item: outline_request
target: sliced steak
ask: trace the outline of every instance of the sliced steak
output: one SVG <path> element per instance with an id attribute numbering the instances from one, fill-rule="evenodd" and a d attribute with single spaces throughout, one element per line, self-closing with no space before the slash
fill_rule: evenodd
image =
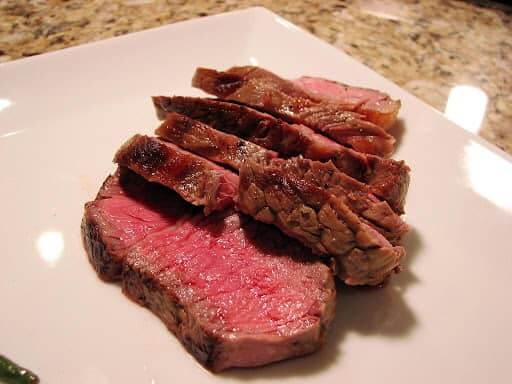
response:
<path id="1" fill-rule="evenodd" d="M 324 163 L 301 158 L 294 158 L 287 160 L 274 160 L 270 168 L 273 169 L 282 168 L 282 173 L 289 175 L 293 175 L 294 180 L 300 180 L 304 185 L 308 183 L 337 197 L 355 213 L 360 216 L 360 219 L 374 228 L 387 238 L 390 242 L 394 243 L 398 242 L 401 238 L 409 229 L 407 225 L 391 208 L 387 202 L 381 201 L 374 196 L 368 186 L 352 178 L 341 172 L 331 163 Z"/>
<path id="2" fill-rule="evenodd" d="M 353 111 L 365 116 L 368 120 L 385 129 L 389 129 L 395 122 L 401 105 L 400 101 L 391 99 L 390 96 L 382 92 L 372 89 L 356 87 L 326 79 L 315 77 L 304 76 L 292 82 L 305 91 L 311 94 L 312 97 L 326 102 L 340 104 L 344 110 Z"/>
<path id="3" fill-rule="evenodd" d="M 365 219 L 358 215 L 349 207 L 350 198 L 341 198 L 324 187 L 304 179 L 304 175 L 298 172 L 291 171 L 296 165 L 283 166 L 283 160 L 274 160 L 267 164 L 248 161 L 242 167 L 240 173 L 239 198 L 237 203 L 240 210 L 263 222 L 275 225 L 288 235 L 297 239 L 318 254 L 335 256 L 339 266 L 338 276 L 348 285 L 376 285 L 381 283 L 395 270 L 399 268 L 401 259 L 405 256 L 404 247 L 394 246 Z"/>
<path id="4" fill-rule="evenodd" d="M 344 145 L 361 152 L 385 156 L 392 155 L 395 139 L 381 128 L 368 120 L 362 115 L 355 112 L 343 110 L 341 104 L 328 102 L 313 97 L 310 92 L 306 92 L 300 87 L 262 68 L 247 66 L 245 67 L 234 67 L 224 72 L 203 68 L 198 68 L 192 81 L 192 85 L 206 92 L 221 98 L 245 104 L 273 114 L 293 123 L 304 124 Z"/>
<path id="5" fill-rule="evenodd" d="M 213 99 L 177 96 L 171 97 L 159 96 L 152 98 L 159 118 L 164 119 L 167 113 L 176 112 L 200 121 L 209 125 L 218 130 L 232 134 L 271 150 L 278 152 L 282 157 L 291 157 L 301 155 L 310 159 L 322 161 L 332 161 L 337 168 L 348 175 L 368 184 L 373 194 L 389 203 L 396 212 L 403 213 L 404 204 L 409 182 L 409 168 L 404 162 L 361 153 L 345 147 L 315 132 L 306 126 L 298 124 L 289 124 L 270 115 L 242 105 Z"/>
<path id="6" fill-rule="evenodd" d="M 266 149 L 260 146 L 230 134 L 224 133 L 198 121 L 177 113 L 171 112 L 167 115 L 166 119 L 155 132 L 158 136 L 194 153 L 221 164 L 229 166 L 234 169 L 238 170 L 243 162 L 249 158 L 256 160 L 264 160 L 277 157 L 277 153 Z"/>
<path id="7" fill-rule="evenodd" d="M 209 214 L 216 210 L 223 210 L 233 205 L 233 200 L 237 193 L 238 177 L 237 175 L 203 158 L 181 149 L 175 145 L 156 138 L 140 135 L 135 135 L 120 148 L 114 158 L 114 162 L 130 169 L 150 181 L 159 183 L 174 190 L 187 201 L 198 206 L 204 206 L 204 213 Z"/>
<path id="8" fill-rule="evenodd" d="M 407 226 L 385 201 L 381 201 L 374 196 L 368 186 L 341 172 L 330 162 L 326 163 L 300 158 L 293 158 L 287 161 L 283 160 L 276 160 L 273 164 L 282 164 L 284 172 L 293 174 L 305 183 L 311 183 L 319 188 L 322 188 L 343 200 L 352 210 L 363 217 L 389 240 L 396 243 L 407 230 Z M 237 170 L 248 160 L 260 162 L 265 162 L 270 159 L 263 148 L 251 143 L 245 142 L 233 135 L 225 134 L 197 121 L 175 113 L 170 113 L 167 119 L 155 132 L 161 136 L 170 139 L 177 144 L 201 154 L 211 160 L 230 165 Z"/>
<path id="9" fill-rule="evenodd" d="M 325 265 L 312 260 L 307 250 L 271 228 L 253 221 L 238 213 L 215 213 L 205 218 L 195 207 L 187 204 L 173 192 L 157 184 L 149 183 L 130 171 L 124 169 L 106 181 L 96 200 L 86 204 L 82 228 L 82 234 L 89 258 L 101 277 L 121 280 L 123 291 L 130 297 L 156 314 L 176 336 L 194 357 L 208 368 L 217 371 L 232 367 L 244 367 L 257 366 L 313 352 L 321 345 L 334 313 L 335 291 L 332 275 Z"/>

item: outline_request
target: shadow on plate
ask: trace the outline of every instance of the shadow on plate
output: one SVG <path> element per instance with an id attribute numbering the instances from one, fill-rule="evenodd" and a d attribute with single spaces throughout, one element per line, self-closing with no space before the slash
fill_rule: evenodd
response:
<path id="1" fill-rule="evenodd" d="M 338 295 L 336 314 L 325 344 L 318 352 L 311 355 L 276 363 L 265 367 L 253 369 L 236 369 L 228 371 L 222 374 L 223 379 L 232 380 L 276 379 L 297 376 L 302 377 L 317 374 L 327 369 L 332 365 L 341 361 L 343 354 L 342 343 L 348 333 L 355 333 L 370 337 L 405 338 L 417 324 L 415 316 L 404 300 L 403 295 L 408 286 L 420 282 L 409 267 L 422 246 L 419 234 L 413 228 L 403 241 L 408 253 L 402 272 L 392 277 L 389 282 L 380 288 L 364 287 L 349 287 L 339 283 L 337 287 Z"/>

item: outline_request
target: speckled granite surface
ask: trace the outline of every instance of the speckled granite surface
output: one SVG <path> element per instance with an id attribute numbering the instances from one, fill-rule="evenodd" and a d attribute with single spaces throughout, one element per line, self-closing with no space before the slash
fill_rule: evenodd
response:
<path id="1" fill-rule="evenodd" d="M 455 85 L 466 84 L 478 87 L 486 93 L 489 99 L 486 115 L 479 134 L 506 151 L 512 153 L 512 9 L 489 2 L 473 2 L 430 0 L 417 1 L 377 0 L 359 0 L 337 1 L 306 0 L 294 2 L 279 0 L 251 1 L 218 1 L 106 0 L 84 1 L 0 0 L 0 62 L 12 60 L 178 21 L 256 5 L 263 5 L 348 53 L 440 110 L 444 111 L 449 92 Z"/>

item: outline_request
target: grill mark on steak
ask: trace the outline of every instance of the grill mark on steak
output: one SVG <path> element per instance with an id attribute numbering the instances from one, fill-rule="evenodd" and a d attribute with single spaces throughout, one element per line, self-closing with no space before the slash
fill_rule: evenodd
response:
<path id="1" fill-rule="evenodd" d="M 152 182 L 157 182 L 174 190 L 187 201 L 197 206 L 204 206 L 204 213 L 209 214 L 216 210 L 223 210 L 233 205 L 233 200 L 237 192 L 238 176 L 231 172 L 207 160 L 179 148 L 175 145 L 156 138 L 139 135 L 135 135 L 120 148 L 114 158 L 114 162 L 128 168 Z"/>
<path id="2" fill-rule="evenodd" d="M 223 72 L 205 68 L 197 68 L 192 81 L 193 86 L 221 98 L 245 104 L 280 117 L 289 122 L 304 124 L 346 146 L 353 148 L 358 151 L 383 156 L 389 156 L 393 151 L 395 139 L 380 127 L 367 120 L 364 115 L 355 112 L 343 110 L 339 103 L 332 103 L 317 99 L 292 82 L 281 78 L 266 70 L 256 67 L 246 66 L 244 67 L 233 67 Z"/>
<path id="3" fill-rule="evenodd" d="M 156 129 L 155 133 L 162 138 L 196 154 L 223 165 L 226 165 L 236 170 L 238 170 L 243 162 L 249 158 L 256 160 L 265 160 L 277 157 L 277 153 L 264 148 L 233 135 L 224 133 L 196 120 L 174 112 L 170 112 L 166 117 L 166 120 Z"/>
<path id="4" fill-rule="evenodd" d="M 130 151 L 126 151 L 123 155 L 119 154 L 118 157 L 119 161 L 136 164 L 146 172 L 150 172 L 154 169 L 161 167 L 168 160 L 169 156 L 165 150 L 162 150 L 162 144 L 154 140 L 134 139 L 129 145 L 132 149 Z"/>
<path id="5" fill-rule="evenodd" d="M 86 247 L 88 255 L 98 274 L 116 270 L 112 279 L 121 280 L 124 293 L 137 302 L 154 312 L 178 338 L 197 360 L 213 371 L 219 371 L 231 367 L 245 367 L 262 365 L 315 351 L 321 345 L 334 314 L 335 289 L 332 276 L 326 266 L 316 261 L 306 249 L 271 228 L 248 219 L 242 215 L 228 212 L 218 213 L 205 217 L 194 207 L 185 203 L 175 193 L 160 185 L 148 182 L 124 167 L 114 175 L 108 178 L 95 200 L 86 204 L 82 228 L 83 243 L 90 244 L 91 233 L 98 246 Z"/>
<path id="6" fill-rule="evenodd" d="M 209 125 L 218 130 L 232 134 L 271 150 L 278 152 L 281 156 L 290 157 L 301 155 L 312 160 L 331 161 L 341 171 L 369 185 L 373 194 L 385 201 L 399 214 L 404 212 L 404 204 L 409 182 L 409 168 L 404 162 L 361 153 L 342 146 L 321 135 L 317 134 L 306 126 L 297 124 L 289 124 L 270 115 L 242 105 L 218 100 L 201 98 L 176 96 L 172 97 L 159 96 L 152 98 L 159 118 L 164 119 L 168 112 L 176 112 Z"/>
<path id="7" fill-rule="evenodd" d="M 320 255 L 334 255 L 340 267 L 338 275 L 347 285 L 377 285 L 383 282 L 393 271 L 398 269 L 401 259 L 406 255 L 403 247 L 393 245 L 371 225 L 351 210 L 350 205 L 355 208 L 347 197 L 342 195 L 341 191 L 312 181 L 313 177 L 305 179 L 303 174 L 294 170 L 295 165 L 286 166 L 282 163 L 297 161 L 293 159 L 285 161 L 278 159 L 265 164 L 249 161 L 244 164 L 240 171 L 239 198 L 236 204 L 240 210 L 263 222 L 275 225 L 288 235 L 297 239 Z"/>

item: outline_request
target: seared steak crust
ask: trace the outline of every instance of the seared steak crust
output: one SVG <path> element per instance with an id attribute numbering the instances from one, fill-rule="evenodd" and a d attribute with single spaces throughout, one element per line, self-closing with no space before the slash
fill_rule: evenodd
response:
<path id="1" fill-rule="evenodd" d="M 266 148 L 277 152 L 283 157 L 292 157 L 301 155 L 312 160 L 331 161 L 341 171 L 352 177 L 369 185 L 374 195 L 387 202 L 399 214 L 403 213 L 404 204 L 409 182 L 409 168 L 404 162 L 361 153 L 345 147 L 315 132 L 306 126 L 297 124 L 289 124 L 270 115 L 242 105 L 214 99 L 176 96 L 172 97 L 159 96 L 152 99 L 160 119 L 164 119 L 169 112 L 176 112 L 209 125 L 218 130 L 232 134 Z"/>
<path id="2" fill-rule="evenodd" d="M 406 165 L 404 161 L 396 161 L 392 159 L 380 159 L 383 161 L 373 161 L 373 171 L 366 181 L 371 188 L 372 192 L 378 197 L 388 202 L 393 209 L 400 214 L 404 213 L 405 202 L 410 180 L 410 168 Z"/>
<path id="3" fill-rule="evenodd" d="M 396 242 L 408 231 L 408 226 L 391 208 L 387 202 L 378 200 L 371 192 L 371 188 L 339 171 L 332 163 L 324 163 L 301 158 L 293 158 L 288 160 L 274 160 L 272 165 L 281 166 L 283 174 L 293 174 L 296 180 L 302 180 L 303 183 L 308 183 L 326 191 L 339 198 L 354 212 L 359 215 L 362 219 L 384 235 L 389 241 Z"/>
<path id="4" fill-rule="evenodd" d="M 101 237 L 101 230 L 93 215 L 86 204 L 85 213 L 82 222 L 81 227 L 84 245 L 92 265 L 99 277 L 106 281 L 116 281 L 120 279 L 122 268 L 122 264 L 116 255 L 109 252 L 105 243 Z"/>
<path id="5" fill-rule="evenodd" d="M 156 138 L 140 135 L 135 135 L 122 146 L 115 155 L 114 161 L 120 165 L 128 168 L 152 182 L 157 182 L 174 190 L 187 201 L 198 206 L 204 206 L 204 213 L 208 214 L 216 210 L 222 210 L 233 205 L 233 200 L 237 192 L 238 176 L 231 172 L 203 158 L 183 150 L 172 144 Z"/>
<path id="6" fill-rule="evenodd" d="M 156 129 L 155 133 L 162 138 L 196 154 L 221 164 L 229 166 L 237 171 L 246 159 L 263 160 L 277 157 L 277 153 L 266 149 L 260 146 L 230 134 L 224 133 L 209 126 L 201 122 L 177 113 L 171 112 L 166 116 L 166 120 Z"/>

